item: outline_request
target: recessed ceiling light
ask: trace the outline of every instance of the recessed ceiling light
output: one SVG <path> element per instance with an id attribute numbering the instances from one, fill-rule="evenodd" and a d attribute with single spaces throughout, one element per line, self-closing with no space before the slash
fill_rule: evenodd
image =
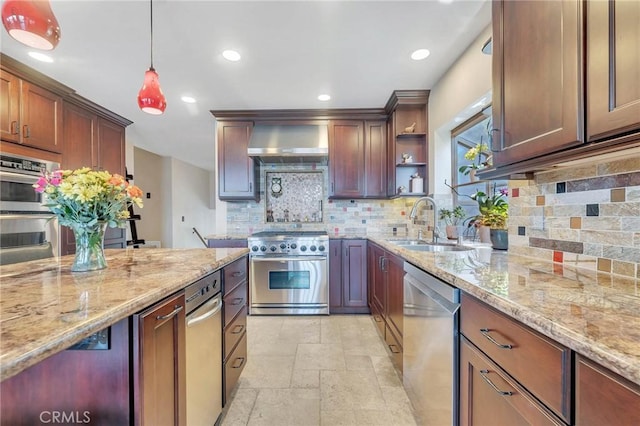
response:
<path id="1" fill-rule="evenodd" d="M 53 58 L 47 55 L 40 52 L 31 51 L 27 53 L 32 58 L 42 62 L 52 63 L 53 62 Z"/>
<path id="2" fill-rule="evenodd" d="M 224 58 L 230 61 L 238 61 L 242 58 L 239 52 L 232 50 L 224 50 L 222 54 Z"/>
<path id="3" fill-rule="evenodd" d="M 195 103 L 196 101 L 196 99 L 190 96 L 182 96 L 181 99 L 183 102 L 188 103 Z"/>
<path id="4" fill-rule="evenodd" d="M 317 99 L 321 101 L 329 101 L 331 98 L 331 96 L 327 94 L 320 94 Z"/>
<path id="5" fill-rule="evenodd" d="M 411 54 L 411 58 L 414 60 L 422 60 L 426 58 L 430 55 L 430 51 L 427 49 L 418 49 Z"/>
<path id="6" fill-rule="evenodd" d="M 441 3 L 446 4 L 450 4 L 454 1 L 452 0 L 437 0 Z"/>

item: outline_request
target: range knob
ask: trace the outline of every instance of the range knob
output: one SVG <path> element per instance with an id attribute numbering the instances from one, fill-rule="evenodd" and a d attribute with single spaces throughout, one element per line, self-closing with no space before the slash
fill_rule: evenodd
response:
<path id="1" fill-rule="evenodd" d="M 318 249 L 316 247 L 315 245 L 311 245 L 310 248 L 311 251 L 314 252 Z"/>
<path id="2" fill-rule="evenodd" d="M 253 252 L 257 252 L 259 249 L 260 248 L 256 245 L 255 245 L 251 247 L 251 249 Z"/>
<path id="3" fill-rule="evenodd" d="M 260 247 L 260 251 L 265 252 L 266 252 L 267 248 L 267 247 L 263 245 L 263 246 Z"/>
<path id="4" fill-rule="evenodd" d="M 290 246 L 291 249 L 295 250 L 297 248 L 297 244 L 295 243 L 291 243 Z"/>
<path id="5" fill-rule="evenodd" d="M 286 245 L 285 243 L 281 243 L 280 246 L 281 249 L 284 250 L 286 249 Z"/>
<path id="6" fill-rule="evenodd" d="M 325 250 L 325 246 L 321 245 L 318 247 L 318 249 L 320 252 L 324 252 Z"/>
<path id="7" fill-rule="evenodd" d="M 305 245 L 302 245 L 300 248 L 301 251 L 304 252 L 308 249 L 307 248 Z"/>
<path id="8" fill-rule="evenodd" d="M 277 249 L 278 248 L 274 245 L 272 245 L 271 247 L 270 245 L 270 250 L 271 252 L 275 252 Z"/>

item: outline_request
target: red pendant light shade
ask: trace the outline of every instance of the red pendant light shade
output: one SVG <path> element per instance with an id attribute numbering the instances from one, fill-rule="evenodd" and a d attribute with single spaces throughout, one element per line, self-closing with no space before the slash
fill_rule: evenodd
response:
<path id="1" fill-rule="evenodd" d="M 159 84 L 158 75 L 153 67 L 145 72 L 145 75 L 143 85 L 138 95 L 138 104 L 142 111 L 147 113 L 156 115 L 161 114 L 166 110 L 166 99 L 162 92 Z"/>
<path id="2" fill-rule="evenodd" d="M 60 30 L 58 22 L 53 13 L 50 6 L 49 0 L 6 0 L 3 5 L 1 12 L 3 24 L 9 35 L 18 41 L 28 46 L 43 50 L 53 50 L 57 45 L 60 38 Z"/>

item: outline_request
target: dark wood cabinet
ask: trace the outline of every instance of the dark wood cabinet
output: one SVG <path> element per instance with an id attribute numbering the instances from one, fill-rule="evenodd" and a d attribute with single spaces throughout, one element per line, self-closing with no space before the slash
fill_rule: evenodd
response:
<path id="1" fill-rule="evenodd" d="M 258 165 L 247 153 L 249 141 L 253 127 L 253 122 L 247 121 L 217 121 L 218 172 L 218 196 L 220 200 L 259 200 L 258 175 Z"/>
<path id="2" fill-rule="evenodd" d="M 329 249 L 329 267 L 330 275 L 329 279 L 330 309 L 330 313 L 369 313 L 367 283 L 367 241 L 363 239 L 346 239 L 342 240 L 330 240 Z"/>
<path id="3" fill-rule="evenodd" d="M 113 174 L 125 175 L 125 123 L 117 123 L 101 117 L 93 110 L 70 102 L 65 102 L 63 110 L 64 120 L 63 133 L 65 141 L 61 166 L 65 169 L 75 169 L 83 167 L 88 167 L 99 170 L 106 170 Z M 104 248 L 126 248 L 126 232 L 124 228 L 107 228 L 105 235 Z M 75 243 L 73 232 L 66 227 L 62 227 L 61 236 L 61 255 L 71 254 L 75 252 Z"/>
<path id="4" fill-rule="evenodd" d="M 243 257 L 224 267 L 223 272 L 223 320 L 222 324 L 224 337 L 223 342 L 223 407 L 228 403 L 231 394 L 236 385 L 240 375 L 246 365 L 247 357 L 247 323 L 248 301 L 248 257 Z"/>
<path id="5" fill-rule="evenodd" d="M 540 425 L 565 425 L 562 421 L 558 419 L 533 397 L 519 383 L 514 380 L 480 351 L 476 348 L 465 338 L 461 336 L 460 355 L 460 426 L 509 425 L 531 424 Z"/>
<path id="6" fill-rule="evenodd" d="M 391 197 L 395 196 L 422 195 L 426 193 L 428 189 L 427 177 L 428 173 L 428 117 L 427 110 L 429 90 L 398 90 L 393 92 L 385 108 L 389 116 L 388 124 L 387 153 L 387 195 Z M 411 188 L 411 177 L 417 174 L 423 179 L 423 188 Z M 403 158 L 403 154 L 411 155 L 411 160 L 407 161 Z M 400 187 L 404 187 L 404 192 L 400 192 Z"/>
<path id="7" fill-rule="evenodd" d="M 134 413 L 134 425 L 186 425 L 186 345 L 185 302 L 184 291 L 180 292 L 133 316 L 133 341 L 138 343 L 133 347 Z"/>
<path id="8" fill-rule="evenodd" d="M 329 198 L 350 198 L 354 199 L 367 198 L 386 198 L 386 123 L 378 121 L 342 120 L 332 120 L 329 125 Z"/>
<path id="9" fill-rule="evenodd" d="M 495 165 L 503 166 L 544 155 L 583 143 L 582 70 L 582 3 L 578 0 L 557 1 L 493 1 L 493 104 L 492 145 Z"/>
<path id="10" fill-rule="evenodd" d="M 384 269 L 383 271 L 386 275 L 387 299 L 386 319 L 389 326 L 393 332 L 402 347 L 403 327 L 403 307 L 404 293 L 403 289 L 404 271 L 404 260 L 401 258 L 390 253 L 386 253 L 383 265 Z"/>
<path id="11" fill-rule="evenodd" d="M 638 29 L 640 20 L 640 7 L 636 1 L 611 0 L 613 1 L 586 1 L 587 29 L 586 39 L 587 83 L 587 123 L 588 141 L 594 141 L 640 131 L 640 33 Z"/>
<path id="12" fill-rule="evenodd" d="M 576 361 L 575 387 L 576 403 L 576 426 L 583 426 L 590 425 L 599 426 L 640 425 L 640 386 L 627 380 L 582 356 L 578 355 Z"/>
<path id="13" fill-rule="evenodd" d="M 0 80 L 0 105 L 2 106 L 0 132 L 1 139 L 56 153 L 60 153 L 62 149 L 62 97 L 44 88 L 22 79 L 2 68 Z"/>

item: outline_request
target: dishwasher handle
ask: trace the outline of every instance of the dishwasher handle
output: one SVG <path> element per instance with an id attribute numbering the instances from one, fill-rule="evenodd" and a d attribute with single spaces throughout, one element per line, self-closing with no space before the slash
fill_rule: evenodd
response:
<path id="1" fill-rule="evenodd" d="M 197 309 L 191 314 L 187 318 L 187 327 L 193 326 L 207 319 L 221 311 L 222 305 L 222 299 L 220 295 L 218 295 L 207 302 Z M 205 313 L 195 316 L 194 314 L 204 309 L 208 309 Z"/>

